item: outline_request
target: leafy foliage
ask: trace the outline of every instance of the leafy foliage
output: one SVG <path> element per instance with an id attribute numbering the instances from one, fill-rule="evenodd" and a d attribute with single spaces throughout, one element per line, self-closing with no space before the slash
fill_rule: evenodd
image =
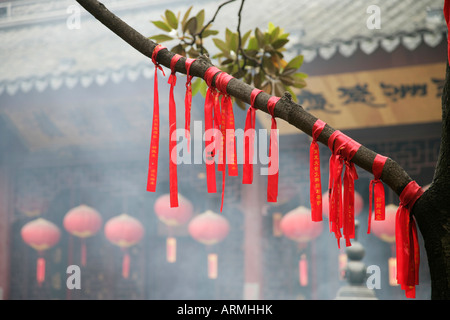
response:
<path id="1" fill-rule="evenodd" d="M 226 27 L 225 38 L 212 37 L 212 41 L 216 48 L 215 53 L 212 58 L 217 59 L 216 66 L 234 77 L 243 81 L 272 95 L 281 96 L 285 91 L 289 91 L 296 100 L 293 88 L 305 88 L 307 74 L 298 71 L 303 62 L 303 55 L 298 55 L 289 61 L 285 61 L 283 53 L 286 49 L 286 45 L 289 41 L 289 34 L 279 27 L 269 22 L 268 29 L 264 31 L 257 28 L 241 34 L 239 27 L 236 33 Z M 208 37 L 217 36 L 219 31 L 211 29 L 212 21 L 205 24 L 205 13 L 204 9 L 191 16 L 193 7 L 191 5 L 183 15 L 178 11 L 178 15 L 167 9 L 161 20 L 151 22 L 158 28 L 165 32 L 149 38 L 158 43 L 174 40 L 177 44 L 172 47 L 171 51 L 190 58 L 196 58 L 203 54 L 210 55 L 203 44 L 203 40 Z M 206 83 L 200 79 L 196 79 L 193 83 L 193 96 L 199 92 L 204 96 L 206 92 Z M 240 101 L 235 102 L 244 110 L 245 104 Z"/>

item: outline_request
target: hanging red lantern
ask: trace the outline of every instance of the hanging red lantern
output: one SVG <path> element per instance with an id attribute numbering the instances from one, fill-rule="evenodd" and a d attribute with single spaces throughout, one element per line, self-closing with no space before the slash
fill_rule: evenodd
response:
<path id="1" fill-rule="evenodd" d="M 61 233 L 59 228 L 53 223 L 43 218 L 38 218 L 34 220 L 27 223 L 22 227 L 21 232 L 22 239 L 29 245 L 37 251 L 40 257 L 37 260 L 37 270 L 36 275 L 39 286 L 44 282 L 45 278 L 45 259 L 43 256 L 44 251 L 54 246 L 59 242 Z"/>
<path id="2" fill-rule="evenodd" d="M 299 243 L 299 248 L 304 248 L 306 244 L 320 235 L 323 229 L 323 222 L 316 222 L 311 220 L 311 210 L 303 206 L 300 206 L 284 215 L 280 223 L 281 230 L 286 237 Z M 299 281 L 301 286 L 306 286 L 308 283 L 308 266 L 305 252 L 300 256 L 299 265 Z"/>
<path id="3" fill-rule="evenodd" d="M 176 238 L 171 235 L 173 227 L 179 226 L 187 223 L 192 216 L 193 212 L 193 206 L 189 200 L 182 196 L 183 195 L 178 194 L 178 207 L 170 207 L 170 194 L 164 194 L 157 199 L 154 205 L 154 210 L 160 221 L 167 225 L 169 229 L 169 235 L 166 240 L 166 257 L 167 261 L 172 263 L 176 261 Z"/>
<path id="4" fill-rule="evenodd" d="M 379 220 L 379 221 L 372 219 L 371 232 L 384 242 L 391 243 L 392 255 L 389 259 L 388 263 L 389 269 L 389 282 L 392 287 L 398 285 L 397 281 L 396 272 L 396 257 L 394 256 L 395 248 L 395 230 L 396 214 L 399 207 L 393 204 L 388 204 L 385 209 L 385 220 Z M 375 216 L 372 214 L 372 218 Z"/>
<path id="5" fill-rule="evenodd" d="M 194 217 L 188 225 L 188 229 L 191 236 L 196 240 L 210 247 L 211 246 L 220 242 L 229 234 L 229 224 L 226 218 L 209 210 Z M 218 275 L 218 255 L 215 253 L 209 253 L 208 258 L 208 278 L 215 279 Z"/>
<path id="6" fill-rule="evenodd" d="M 63 221 L 63 225 L 68 232 L 75 236 L 79 237 L 81 240 L 81 262 L 84 267 L 86 264 L 86 258 L 87 254 L 86 249 L 86 241 L 85 239 L 94 235 L 100 230 L 102 223 L 102 218 L 98 211 L 86 205 L 80 205 L 69 210 L 66 214 Z"/>
<path id="7" fill-rule="evenodd" d="M 104 230 L 105 235 L 108 240 L 112 243 L 120 247 L 123 251 L 122 274 L 123 278 L 128 278 L 129 274 L 130 262 L 130 257 L 128 252 L 128 248 L 138 243 L 142 238 L 144 234 L 144 228 L 141 222 L 135 218 L 125 213 L 119 215 L 108 220 L 105 225 Z"/>
<path id="8" fill-rule="evenodd" d="M 354 194 L 355 200 L 354 199 L 355 217 L 356 217 L 361 213 L 364 207 L 364 201 L 361 195 L 355 190 Z M 327 219 L 328 219 L 329 211 L 329 191 L 326 191 L 322 196 L 323 210 L 323 217 Z"/>

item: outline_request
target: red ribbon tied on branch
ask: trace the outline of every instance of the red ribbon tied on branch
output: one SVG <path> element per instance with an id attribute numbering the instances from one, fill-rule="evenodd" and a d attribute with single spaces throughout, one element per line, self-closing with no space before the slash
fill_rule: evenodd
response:
<path id="1" fill-rule="evenodd" d="M 190 75 L 190 68 L 195 59 L 187 58 L 186 59 L 185 63 L 187 79 L 186 83 L 185 104 L 185 136 L 187 140 L 187 151 L 190 152 L 190 123 L 191 116 L 192 94 L 192 88 L 191 83 L 193 76 Z"/>
<path id="2" fill-rule="evenodd" d="M 216 128 L 218 119 L 216 119 L 216 125 L 214 121 L 215 111 L 215 107 L 217 99 L 217 92 L 212 86 L 213 77 L 222 70 L 215 67 L 209 67 L 205 73 L 204 78 L 208 86 L 207 93 L 206 93 L 204 110 L 205 116 L 205 157 L 206 169 L 207 189 L 208 193 L 216 193 L 215 161 L 217 138 Z"/>
<path id="3" fill-rule="evenodd" d="M 169 171 L 170 193 L 170 207 L 178 207 L 178 195 L 177 172 L 177 154 L 176 123 L 176 105 L 174 95 L 174 88 L 176 84 L 176 73 L 175 68 L 176 64 L 181 57 L 181 55 L 176 54 L 172 57 L 170 65 L 171 73 L 169 77 L 168 83 L 170 84 L 169 101 L 169 157 Z"/>
<path id="4" fill-rule="evenodd" d="M 346 241 L 346 246 L 351 246 L 350 239 L 355 238 L 354 205 L 354 182 L 358 177 L 355 166 L 351 160 L 355 153 L 357 152 L 361 145 L 338 130 L 336 130 L 330 137 L 328 141 L 328 146 L 332 152 L 329 165 L 329 218 L 331 231 L 334 232 L 337 239 L 338 247 L 340 247 L 340 239 L 343 234 Z M 344 192 L 342 201 L 342 185 L 341 176 L 345 166 L 343 181 L 343 186 Z M 341 228 L 343 228 L 343 233 L 341 233 Z"/>
<path id="5" fill-rule="evenodd" d="M 147 191 L 151 192 L 155 192 L 156 188 L 157 178 L 158 161 L 159 147 L 159 129 L 160 125 L 159 110 L 158 81 L 158 76 L 157 72 L 159 68 L 165 77 L 164 71 L 160 65 L 156 60 L 157 54 L 161 50 L 166 48 L 159 44 L 154 49 L 152 53 L 152 61 L 155 65 L 154 86 L 154 96 L 153 117 L 152 122 L 151 141 L 149 155 L 149 164 L 147 182 Z"/>
<path id="6" fill-rule="evenodd" d="M 219 96 L 218 100 L 220 100 L 220 95 L 222 95 L 221 104 L 221 125 L 220 127 L 222 135 L 221 154 L 221 164 L 219 161 L 219 170 L 222 171 L 222 198 L 220 211 L 222 211 L 223 207 L 225 187 L 225 178 L 226 176 L 225 171 L 227 168 L 229 176 L 238 176 L 235 131 L 235 122 L 231 97 L 227 93 L 227 86 L 229 82 L 233 77 L 225 72 L 221 72 L 216 78 L 215 83 L 216 88 L 219 90 Z"/>
<path id="7" fill-rule="evenodd" d="M 255 128 L 256 120 L 256 110 L 254 106 L 257 95 L 262 92 L 262 90 L 254 88 L 251 93 L 250 106 L 247 112 L 245 123 L 244 134 L 244 154 L 243 173 L 243 177 L 242 184 L 252 184 L 253 180 L 253 169 L 254 147 Z"/>
<path id="8" fill-rule="evenodd" d="M 228 168 L 228 176 L 238 176 L 235 131 L 235 122 L 231 97 L 227 93 L 227 86 L 229 82 L 233 77 L 226 73 L 215 67 L 211 67 L 206 70 L 204 78 L 207 83 L 208 87 L 205 103 L 205 145 L 207 172 L 207 182 L 208 192 L 216 192 L 215 179 L 215 155 L 218 154 L 218 170 L 222 172 L 222 201 L 220 211 L 222 211 L 224 198 L 226 169 Z M 215 86 L 211 85 L 215 76 Z"/>
<path id="9" fill-rule="evenodd" d="M 270 202 L 277 202 L 278 190 L 279 164 L 278 136 L 277 123 L 274 115 L 274 111 L 276 104 L 280 99 L 280 97 L 272 96 L 268 101 L 267 106 L 269 114 L 272 116 L 269 152 L 269 159 L 268 178 L 267 201 Z"/>
<path id="10" fill-rule="evenodd" d="M 386 161 L 387 157 L 377 154 L 374 160 L 372 167 L 372 171 L 374 175 L 374 179 L 370 181 L 369 190 L 369 207 L 368 228 L 367 232 L 369 235 L 371 227 L 372 207 L 373 205 L 375 219 L 376 221 L 385 220 L 385 196 L 384 187 L 382 181 L 380 180 L 383 168 Z"/>
<path id="11" fill-rule="evenodd" d="M 317 141 L 319 136 L 326 124 L 323 120 L 318 119 L 314 124 L 312 130 L 312 139 L 310 147 L 310 195 L 311 215 L 312 221 L 322 221 L 322 191 L 321 184 L 320 161 L 319 147 Z"/>
<path id="12" fill-rule="evenodd" d="M 404 189 L 400 195 L 400 204 L 397 210 L 396 215 L 395 231 L 396 241 L 397 269 L 397 281 L 405 292 L 407 298 L 415 298 L 415 285 L 419 285 L 419 276 L 420 252 L 416 225 L 414 217 L 410 215 L 410 211 L 417 200 L 421 197 L 424 192 L 422 188 L 414 181 L 411 181 Z"/>

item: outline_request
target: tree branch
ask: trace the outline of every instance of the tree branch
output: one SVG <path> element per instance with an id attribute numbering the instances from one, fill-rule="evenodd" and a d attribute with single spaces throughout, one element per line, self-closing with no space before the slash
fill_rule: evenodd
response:
<path id="1" fill-rule="evenodd" d="M 147 57 L 151 58 L 153 51 L 157 44 L 141 34 L 108 10 L 104 5 L 96 0 L 75 0 L 99 21 L 120 37 L 138 51 Z M 285 93 L 275 109 L 274 114 L 277 117 L 286 121 L 300 130 L 311 136 L 313 126 L 317 119 L 316 117 L 304 110 L 302 106 L 293 102 L 289 93 Z M 399 196 L 404 188 L 412 179 L 397 162 L 388 157 L 381 176 L 381 180 L 393 190 Z M 247 84 L 233 77 L 228 84 L 227 89 L 228 94 L 250 105 L 250 96 L 254 87 Z M 372 173 L 372 166 L 376 153 L 362 145 L 352 158 L 352 162 L 361 168 Z M 190 75 L 204 79 L 204 75 L 207 69 L 213 65 L 207 57 L 201 56 L 191 66 L 190 71 Z M 257 96 L 254 107 L 268 114 L 267 104 L 270 95 L 263 92 Z M 175 54 L 165 49 L 160 51 L 157 57 L 157 62 L 170 69 L 170 61 Z M 335 130 L 327 124 L 317 140 L 326 145 L 330 136 Z M 181 73 L 186 74 L 185 62 L 187 58 L 181 58 L 175 66 L 175 71 Z"/>

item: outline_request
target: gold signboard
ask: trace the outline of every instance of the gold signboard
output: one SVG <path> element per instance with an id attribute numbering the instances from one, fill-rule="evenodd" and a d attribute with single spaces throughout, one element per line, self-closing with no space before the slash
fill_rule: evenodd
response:
<path id="1" fill-rule="evenodd" d="M 445 75 L 445 63 L 422 65 L 327 75 L 307 78 L 307 86 L 297 92 L 298 101 L 307 111 L 324 121 L 334 128 L 338 130 L 434 122 L 441 120 L 441 98 Z M 280 134 L 291 134 L 300 133 L 299 130 L 281 119 L 277 119 Z M 270 128 L 270 116 L 258 111 L 259 119 L 265 128 Z"/>

